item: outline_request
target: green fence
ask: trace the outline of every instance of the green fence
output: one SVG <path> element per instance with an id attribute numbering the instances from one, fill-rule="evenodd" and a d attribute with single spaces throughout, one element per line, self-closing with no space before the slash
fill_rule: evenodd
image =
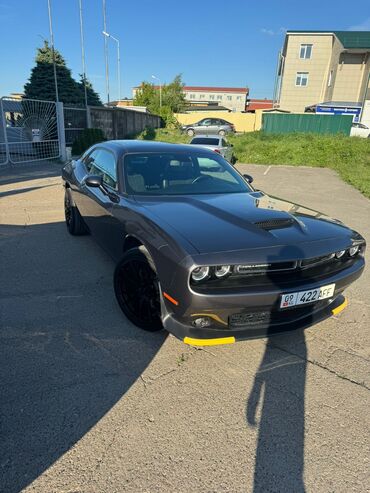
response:
<path id="1" fill-rule="evenodd" d="M 349 136 L 352 123 L 353 115 L 329 115 L 305 114 L 290 114 L 264 113 L 262 119 L 262 130 L 267 133 L 275 134 L 278 133 L 290 133 L 295 132 L 329 134 L 342 133 Z"/>

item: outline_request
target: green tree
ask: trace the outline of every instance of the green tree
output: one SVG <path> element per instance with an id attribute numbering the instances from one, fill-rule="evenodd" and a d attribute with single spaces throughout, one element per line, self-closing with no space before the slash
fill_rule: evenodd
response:
<path id="1" fill-rule="evenodd" d="M 87 100 L 87 104 L 93 106 L 102 106 L 102 103 L 100 97 L 96 91 L 94 90 L 92 84 L 86 77 L 85 80 L 82 74 L 80 74 L 80 80 L 79 84 L 82 92 L 82 97 L 83 103 L 85 103 L 85 99 L 84 80 L 86 85 Z"/>
<path id="2" fill-rule="evenodd" d="M 183 85 L 181 75 L 177 75 L 171 83 L 162 86 L 162 106 L 160 106 L 160 93 L 159 88 L 146 81 L 143 81 L 134 98 L 134 105 L 139 106 L 146 106 L 151 113 L 158 114 L 165 120 L 166 124 L 174 124 L 176 121 L 173 114 L 184 109 L 186 105 L 185 95 L 183 91 Z"/>
<path id="3" fill-rule="evenodd" d="M 52 102 L 56 100 L 52 49 L 46 40 L 43 47 L 37 49 L 36 61 L 36 65 L 32 68 L 29 80 L 24 87 L 25 98 L 47 100 Z M 77 105 L 85 105 L 83 84 L 75 80 L 72 76 L 71 71 L 66 65 L 65 60 L 58 50 L 54 50 L 59 98 L 60 101 L 66 104 Z M 96 97 L 100 100 L 98 96 L 93 89 L 90 82 L 88 82 L 88 100 L 96 101 Z"/>

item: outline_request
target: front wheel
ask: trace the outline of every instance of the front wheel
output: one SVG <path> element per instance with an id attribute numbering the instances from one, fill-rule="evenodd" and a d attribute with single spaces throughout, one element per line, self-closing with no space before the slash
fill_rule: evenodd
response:
<path id="1" fill-rule="evenodd" d="M 70 234 L 75 236 L 84 235 L 90 233 L 83 219 L 76 206 L 73 202 L 70 189 L 66 187 L 64 202 L 65 220 L 68 231 Z"/>
<path id="2" fill-rule="evenodd" d="M 190 137 L 194 136 L 194 132 L 195 133 L 193 129 L 188 129 L 187 131 L 187 135 Z"/>
<path id="3" fill-rule="evenodd" d="M 131 249 L 125 253 L 121 261 L 117 264 L 114 275 L 114 288 L 116 297 L 120 307 L 128 319 L 141 329 L 152 332 L 160 330 L 163 328 L 161 319 L 159 282 L 153 264 L 149 260 L 147 251 L 142 247 Z"/>

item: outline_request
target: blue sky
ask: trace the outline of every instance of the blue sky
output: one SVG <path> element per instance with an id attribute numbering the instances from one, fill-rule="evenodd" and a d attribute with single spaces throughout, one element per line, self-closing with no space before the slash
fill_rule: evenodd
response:
<path id="1" fill-rule="evenodd" d="M 107 0 L 107 30 L 120 39 L 121 44 L 122 84 L 122 95 L 131 97 L 131 88 L 155 74 L 165 82 L 169 82 L 178 73 L 182 73 L 184 82 L 189 85 L 240 86 L 249 85 L 251 97 L 272 97 L 277 53 L 281 47 L 286 29 L 335 30 L 359 29 L 370 30 L 370 15 L 369 0 L 356 0 L 354 8 L 349 8 L 348 0 L 310 0 L 306 2 L 287 0 L 261 0 L 257 2 L 248 0 L 201 0 L 194 2 L 171 0 Z M 0 96 L 22 91 L 34 64 L 35 50 L 49 34 L 46 0 L 0 0 Z M 52 0 L 55 45 L 61 52 L 76 79 L 81 70 L 78 6 L 78 0 Z M 87 73 L 95 88 L 105 101 L 104 58 L 102 27 L 102 0 L 83 0 Z M 111 99 L 117 99 L 116 44 L 110 41 L 109 55 L 110 64 Z"/>

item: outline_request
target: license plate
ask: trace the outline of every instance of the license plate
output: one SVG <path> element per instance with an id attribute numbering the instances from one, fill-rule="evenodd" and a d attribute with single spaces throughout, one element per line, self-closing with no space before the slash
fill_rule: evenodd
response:
<path id="1" fill-rule="evenodd" d="M 286 294 L 283 294 L 281 298 L 280 308 L 287 308 L 298 305 L 320 301 L 320 300 L 332 297 L 334 293 L 335 289 L 335 284 L 332 284 L 309 290 Z"/>

